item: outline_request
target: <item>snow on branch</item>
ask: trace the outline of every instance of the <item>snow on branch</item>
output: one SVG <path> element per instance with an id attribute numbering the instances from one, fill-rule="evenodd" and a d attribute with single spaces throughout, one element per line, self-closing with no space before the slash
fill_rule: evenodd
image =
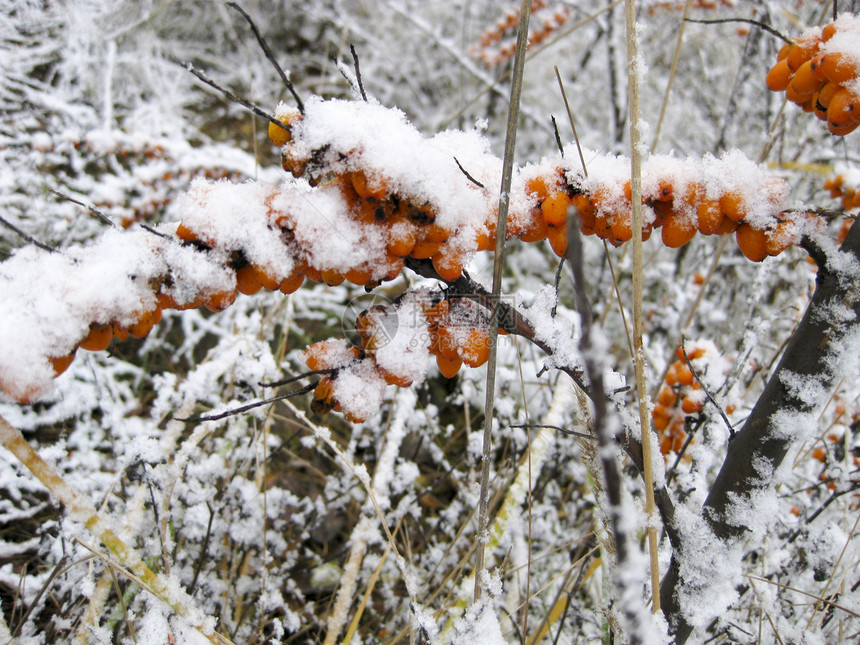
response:
<path id="1" fill-rule="evenodd" d="M 113 337 L 146 336 L 165 310 L 205 306 L 216 312 L 228 307 L 239 293 L 252 294 L 262 288 L 292 293 L 307 279 L 335 286 L 346 280 L 369 289 L 400 274 L 408 262 L 430 261 L 434 274 L 448 282 L 456 281 L 472 255 L 494 247 L 501 161 L 489 151 L 489 142 L 476 132 L 446 131 L 429 138 L 421 135 L 399 111 L 371 103 L 315 99 L 308 100 L 304 114 L 280 104 L 275 116 L 287 129 L 271 124 L 269 137 L 282 148 L 282 165 L 295 176 L 279 186 L 257 181 L 238 183 L 197 179 L 179 200 L 180 224 L 162 224 L 157 230 L 109 231 L 93 244 L 51 253 L 32 247 L 23 248 L 0 266 L 0 296 L 6 307 L 0 326 L 0 390 L 22 403 L 36 400 L 48 390 L 52 379 L 69 365 L 78 349 L 103 350 Z M 669 155 L 653 156 L 644 163 L 642 189 L 646 236 L 661 226 L 663 243 L 676 248 L 688 242 L 697 232 L 705 235 L 735 233 L 742 252 L 753 261 L 779 253 L 809 231 L 809 218 L 787 201 L 788 186 L 734 150 L 719 158 L 681 159 Z M 592 154 L 588 179 L 559 155 L 517 169 L 513 182 L 507 236 L 531 243 L 547 239 L 559 257 L 567 248 L 567 214 L 576 208 L 583 231 L 620 245 L 631 238 L 629 163 L 621 157 Z M 403 385 L 422 378 L 420 359 L 405 370 L 376 354 L 376 364 L 361 363 L 360 380 L 380 372 L 378 400 L 385 383 Z M 430 329 L 431 353 L 446 360 L 449 373 L 459 368 L 457 361 L 479 366 L 481 355 L 466 356 L 461 341 L 454 352 L 443 352 Z M 469 324 L 459 328 L 480 351 L 486 320 L 472 312 Z M 360 419 L 373 412 L 372 396 L 353 415 Z M 429 312 L 424 309 L 410 314 L 418 328 Z M 335 394 L 346 389 L 345 380 L 332 388 Z"/>

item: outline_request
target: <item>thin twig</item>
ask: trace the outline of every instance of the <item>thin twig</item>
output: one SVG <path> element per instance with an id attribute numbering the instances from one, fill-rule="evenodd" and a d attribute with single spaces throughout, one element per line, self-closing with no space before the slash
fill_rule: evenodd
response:
<path id="1" fill-rule="evenodd" d="M 318 381 L 314 381 L 306 386 L 263 400 L 252 402 L 236 408 L 217 414 L 183 418 L 176 418 L 175 420 L 187 423 L 194 423 L 208 421 L 215 421 L 240 414 L 249 410 L 310 392 L 317 386 Z"/>
<path id="2" fill-rule="evenodd" d="M 481 596 L 481 586 L 484 570 L 484 535 L 488 527 L 489 479 L 492 445 L 492 422 L 493 418 L 499 311 L 498 305 L 504 262 L 505 236 L 514 161 L 514 155 L 527 42 L 531 0 L 521 0 L 516 51 L 514 61 L 506 135 L 494 262 L 491 318 L 490 327 L 491 341 L 487 369 L 486 393 L 484 415 L 482 463 L 475 571 L 474 601 L 478 601 Z"/>
<path id="3" fill-rule="evenodd" d="M 350 44 L 350 50 L 353 60 L 357 84 L 361 95 L 364 102 L 369 102 L 363 85 L 360 68 L 358 55 L 353 44 Z"/>
<path id="4" fill-rule="evenodd" d="M 707 24 L 736 23 L 736 22 L 752 24 L 773 35 L 779 38 L 785 42 L 791 44 L 793 41 L 769 25 L 753 19 L 737 18 L 715 19 L 697 19 L 685 18 L 684 21 L 689 22 Z"/>
<path id="5" fill-rule="evenodd" d="M 69 559 L 69 555 L 64 555 L 57 564 L 48 578 L 44 583 L 38 593 L 35 599 L 31 602 L 29 607 L 19 620 L 15 628 L 12 632 L 12 637 L 17 636 L 32 612 L 39 604 L 42 597 L 56 578 L 63 572 L 65 564 Z"/>
<path id="6" fill-rule="evenodd" d="M 460 170 L 465 176 L 467 179 L 480 188 L 485 189 L 485 185 L 476 179 L 466 171 L 457 158 L 453 157 L 456 164 Z"/>
<path id="7" fill-rule="evenodd" d="M 664 94 L 659 117 L 655 129 L 655 133 L 650 150 L 653 155 L 656 150 L 666 112 L 672 87 L 677 73 L 677 66 L 680 56 L 687 17 L 693 0 L 686 0 L 684 7 L 681 23 L 679 29 L 672 61 L 670 67 L 669 76 Z"/>
<path id="8" fill-rule="evenodd" d="M 707 398 L 717 409 L 726 425 L 729 432 L 729 441 L 734 437 L 735 432 L 727 416 L 723 410 L 721 405 L 717 402 L 708 389 L 702 381 L 692 364 L 684 346 L 683 336 L 680 347 L 685 361 L 695 379 L 701 387 Z"/>
<path id="9" fill-rule="evenodd" d="M 282 80 L 286 88 L 292 95 L 301 114 L 305 114 L 304 105 L 297 93 L 293 85 L 275 58 L 268 45 L 251 18 L 241 7 L 234 2 L 228 2 L 227 6 L 239 12 L 246 20 L 249 24 L 256 38 L 268 60 L 272 63 Z"/>
<path id="10" fill-rule="evenodd" d="M 583 175 L 587 178 L 587 170 L 579 138 L 577 133 L 573 116 L 563 83 L 557 66 L 553 66 L 568 116 L 579 155 L 583 171 Z"/>
<path id="11" fill-rule="evenodd" d="M 58 253 L 60 251 L 40 242 L 20 229 L 4 218 L 0 215 L 0 224 L 11 230 L 30 243 L 46 251 L 54 253 Z"/>
<path id="12" fill-rule="evenodd" d="M 221 86 L 204 73 L 197 69 L 190 63 L 176 60 L 176 63 L 183 67 L 201 81 L 220 92 L 228 99 L 239 104 L 248 109 L 258 116 L 280 127 L 285 130 L 289 130 L 290 126 L 269 114 L 251 102 L 244 98 Z"/>
<path id="13" fill-rule="evenodd" d="M 560 136 L 556 119 L 554 115 L 551 115 L 551 120 L 554 136 L 556 143 L 558 149 L 562 158 L 564 158 L 564 150 L 562 142 Z"/>
<path id="14" fill-rule="evenodd" d="M 655 514 L 654 481 L 652 451 L 652 437 L 645 372 L 643 337 L 643 306 L 642 299 L 643 283 L 642 231 L 643 227 L 641 188 L 642 153 L 640 147 L 641 136 L 639 94 L 639 65 L 638 38 L 635 16 L 635 1 L 627 0 L 625 8 L 628 78 L 628 109 L 630 125 L 632 224 L 633 249 L 633 356 L 639 412 L 643 463 L 642 471 L 645 488 L 645 513 L 649 520 L 647 526 L 652 594 L 652 612 L 660 612 L 660 578 L 658 560 L 658 541 L 655 523 L 651 520 Z"/>
<path id="15" fill-rule="evenodd" d="M 338 368 L 331 368 L 322 370 L 308 371 L 304 372 L 295 376 L 286 378 L 279 381 L 271 382 L 258 382 L 258 385 L 262 387 L 271 388 L 277 387 L 301 380 L 309 376 L 320 375 L 325 375 L 334 373 L 338 371 Z"/>
<path id="16" fill-rule="evenodd" d="M 513 428 L 547 428 L 556 430 L 567 435 L 580 437 L 591 440 L 595 439 L 593 435 L 587 433 L 583 433 L 567 429 L 559 426 L 542 424 L 527 423 L 529 424 L 513 424 L 508 427 Z"/>
<path id="17" fill-rule="evenodd" d="M 117 224 L 111 220 L 108 216 L 98 209 L 91 205 L 86 204 L 76 199 L 48 187 L 49 192 L 62 199 L 69 201 L 85 208 L 92 214 L 94 215 L 104 223 L 115 228 L 119 228 Z"/>

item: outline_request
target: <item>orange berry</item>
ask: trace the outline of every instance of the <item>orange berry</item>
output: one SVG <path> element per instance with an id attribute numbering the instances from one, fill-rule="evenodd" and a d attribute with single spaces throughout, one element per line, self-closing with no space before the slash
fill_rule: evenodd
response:
<path id="1" fill-rule="evenodd" d="M 409 222 L 402 221 L 394 223 L 388 230 L 388 236 L 387 248 L 388 252 L 394 255 L 402 257 L 406 257 L 410 255 L 418 242 L 419 235 L 417 227 Z"/>
<path id="2" fill-rule="evenodd" d="M 236 288 L 235 289 L 217 292 L 205 296 L 203 304 L 211 311 L 215 312 L 219 312 L 224 310 L 234 303 L 236 298 L 237 292 Z"/>
<path id="3" fill-rule="evenodd" d="M 660 179 L 658 183 L 657 193 L 654 197 L 655 200 L 663 202 L 671 202 L 674 197 L 674 191 L 670 179 Z"/>
<path id="4" fill-rule="evenodd" d="M 765 231 L 757 229 L 746 223 L 742 223 L 738 228 L 736 232 L 736 241 L 738 246 L 744 255 L 750 260 L 756 262 L 760 262 L 768 255 L 767 250 L 767 239 Z"/>
<path id="5" fill-rule="evenodd" d="M 791 43 L 784 43 L 778 51 L 777 56 L 777 61 L 782 60 L 787 57 L 792 45 Z"/>
<path id="6" fill-rule="evenodd" d="M 826 77 L 828 81 L 838 84 L 843 85 L 852 80 L 856 77 L 858 71 L 852 58 L 845 54 L 839 53 L 829 53 L 822 57 L 820 61 L 821 73 Z"/>
<path id="7" fill-rule="evenodd" d="M 691 350 L 687 352 L 687 356 L 690 360 L 694 360 L 700 358 L 704 356 L 706 352 L 704 348 L 699 347 Z M 685 349 L 679 346 L 675 354 L 678 361 L 684 361 L 684 353 Z"/>
<path id="8" fill-rule="evenodd" d="M 681 363 L 676 362 L 671 365 L 666 374 L 665 381 L 669 386 L 674 386 L 679 384 L 677 367 Z"/>
<path id="9" fill-rule="evenodd" d="M 616 213 L 615 217 L 611 225 L 611 240 L 613 244 L 617 246 L 626 242 L 632 239 L 632 216 L 627 213 Z"/>
<path id="10" fill-rule="evenodd" d="M 467 339 L 464 345 L 460 349 L 459 354 L 463 362 L 470 367 L 478 367 L 487 362 L 489 356 L 490 344 L 490 335 L 484 331 L 477 329 L 471 329 L 468 333 Z"/>
<path id="11" fill-rule="evenodd" d="M 411 386 L 413 382 L 411 378 L 397 375 L 389 371 L 378 365 L 376 366 L 377 370 L 388 385 L 393 385 L 406 388 Z"/>
<path id="12" fill-rule="evenodd" d="M 788 87 L 791 77 L 791 70 L 789 69 L 787 59 L 784 58 L 780 60 L 771 68 L 766 77 L 766 85 L 771 91 L 778 92 L 783 91 Z"/>
<path id="13" fill-rule="evenodd" d="M 458 279 L 462 273 L 464 262 L 464 258 L 460 253 L 452 251 L 448 249 L 443 249 L 431 257 L 434 268 L 441 278 L 447 282 L 452 282 Z"/>
<path id="14" fill-rule="evenodd" d="M 696 233 L 696 224 L 690 219 L 678 213 L 674 213 L 666 217 L 663 223 L 661 234 L 663 243 L 670 248 L 678 248 L 685 245 L 692 240 Z"/>
<path id="15" fill-rule="evenodd" d="M 828 131 L 835 136 L 846 136 L 852 132 L 860 126 L 860 122 L 854 122 L 848 125 L 839 127 L 840 126 L 835 126 L 831 123 L 828 123 Z"/>
<path id="16" fill-rule="evenodd" d="M 706 235 L 712 235 L 718 231 L 725 216 L 722 211 L 718 200 L 710 199 L 703 199 L 697 207 L 697 224 L 699 232 Z"/>
<path id="17" fill-rule="evenodd" d="M 826 463 L 827 459 L 827 451 L 823 448 L 817 448 L 812 451 L 812 458 L 822 463 Z"/>
<path id="18" fill-rule="evenodd" d="M 780 222 L 772 229 L 765 231 L 766 243 L 766 250 L 769 256 L 774 256 L 778 255 L 794 244 L 794 239 L 793 233 L 796 230 L 793 222 L 786 221 Z"/>
<path id="19" fill-rule="evenodd" d="M 162 314 L 160 307 L 156 309 L 142 313 L 134 324 L 130 326 L 127 330 L 132 337 L 137 338 L 143 338 L 147 336 L 155 325 L 161 320 Z"/>
<path id="20" fill-rule="evenodd" d="M 548 233 L 547 238 L 555 254 L 559 257 L 563 257 L 566 252 L 568 244 L 568 229 L 566 225 L 559 227 L 548 227 Z"/>
<path id="21" fill-rule="evenodd" d="M 524 228 L 519 237 L 523 242 L 530 243 L 538 242 L 546 239 L 548 232 L 548 228 L 546 223 L 542 217 L 538 215 L 531 220 Z"/>
<path id="22" fill-rule="evenodd" d="M 678 362 L 676 369 L 678 384 L 684 386 L 693 386 L 696 380 L 689 366 Z"/>
<path id="23" fill-rule="evenodd" d="M 860 121 L 860 105 L 857 98 L 849 90 L 842 88 L 833 95 L 827 108 L 828 126 L 832 130 L 834 128 L 844 128 L 856 122 Z"/>
<path id="24" fill-rule="evenodd" d="M 680 453 L 683 448 L 688 436 L 686 432 L 680 429 L 675 433 L 673 435 L 672 446 L 672 450 L 677 453 Z"/>
<path id="25" fill-rule="evenodd" d="M 587 195 L 581 193 L 574 196 L 571 201 L 572 205 L 577 209 L 577 213 L 580 221 L 580 230 L 583 234 L 588 235 L 594 234 L 595 230 L 595 209 L 593 204 Z"/>
<path id="26" fill-rule="evenodd" d="M 280 291 L 285 294 L 291 294 L 298 290 L 302 285 L 305 279 L 304 273 L 300 271 L 296 271 L 282 281 L 279 286 Z"/>
<path id="27" fill-rule="evenodd" d="M 421 236 L 424 241 L 431 242 L 439 242 L 441 243 L 447 241 L 451 234 L 451 231 L 440 225 L 435 223 L 424 227 L 421 232 Z"/>
<path id="28" fill-rule="evenodd" d="M 351 183 L 356 193 L 362 198 L 366 200 L 381 201 L 387 195 L 387 184 L 385 180 L 377 177 L 370 178 L 362 171 L 360 170 L 355 172 L 351 173 Z"/>
<path id="29" fill-rule="evenodd" d="M 725 216 L 739 223 L 745 216 L 745 201 L 743 195 L 737 192 L 727 192 L 720 197 L 720 208 Z"/>
<path id="30" fill-rule="evenodd" d="M 725 408 L 726 415 L 730 415 L 735 412 L 736 408 L 736 406 L 732 404 L 728 404 Z"/>
<path id="31" fill-rule="evenodd" d="M 184 224 L 180 223 L 176 230 L 176 236 L 181 240 L 187 242 L 192 242 L 197 241 L 198 238 L 196 234 Z"/>
<path id="32" fill-rule="evenodd" d="M 50 357 L 47 359 L 51 362 L 54 372 L 54 376 L 57 377 L 67 370 L 75 358 L 75 351 L 73 351 L 66 355 L 58 357 Z"/>
<path id="33" fill-rule="evenodd" d="M 247 265 L 237 270 L 236 274 L 237 290 L 244 295 L 252 295 L 257 293 L 262 287 L 262 285 L 256 276 L 256 273 L 251 265 Z"/>
<path id="34" fill-rule="evenodd" d="M 541 210 L 544 221 L 550 226 L 560 227 L 565 225 L 567 218 L 568 209 L 571 204 L 571 200 L 565 192 L 561 191 L 555 191 L 546 198 L 541 204 Z"/>
<path id="35" fill-rule="evenodd" d="M 789 83 L 789 87 L 799 94 L 809 94 L 813 93 L 819 89 L 823 83 L 813 74 L 812 62 L 808 60 L 805 62 L 796 70 Z"/>
<path id="36" fill-rule="evenodd" d="M 436 358 L 438 368 L 440 372 L 444 377 L 449 379 L 454 377 L 457 373 L 462 365 L 462 361 L 458 358 L 455 360 L 449 360 L 438 354 Z"/>
<path id="37" fill-rule="evenodd" d="M 838 31 L 834 23 L 830 23 L 822 28 L 821 39 L 823 42 L 827 42 Z"/>
<path id="38" fill-rule="evenodd" d="M 433 242 L 422 240 L 416 243 L 410 255 L 414 258 L 419 259 L 429 259 L 439 251 L 442 246 L 442 242 Z"/>
<path id="39" fill-rule="evenodd" d="M 668 408 L 674 405 L 677 399 L 677 395 L 671 387 L 665 386 L 660 390 L 658 397 L 658 403 Z"/>
<path id="40" fill-rule="evenodd" d="M 365 285 L 372 280 L 372 273 L 370 269 L 364 268 L 354 268 L 347 271 L 344 275 L 345 279 L 352 284 L 359 286 Z"/>
<path id="41" fill-rule="evenodd" d="M 542 202 L 547 198 L 550 193 L 550 189 L 546 177 L 542 176 L 537 176 L 528 180 L 525 185 L 526 191 L 535 197 L 538 202 Z"/>
<path id="42" fill-rule="evenodd" d="M 106 349 L 109 345 L 113 335 L 112 325 L 101 325 L 91 324 L 89 333 L 85 339 L 80 343 L 80 347 L 89 351 L 100 351 Z"/>
<path id="43" fill-rule="evenodd" d="M 796 41 L 789 50 L 786 60 L 789 68 L 793 71 L 798 70 L 803 63 L 811 59 L 816 52 L 820 42 L 818 38 L 810 38 Z"/>
<path id="44" fill-rule="evenodd" d="M 329 286 L 337 286 L 343 283 L 345 279 L 345 276 L 337 270 L 333 269 L 319 271 L 323 282 Z"/>
<path id="45" fill-rule="evenodd" d="M 687 414 L 694 414 L 702 410 L 704 406 L 704 399 L 688 395 L 683 398 L 681 405 L 682 411 Z"/>

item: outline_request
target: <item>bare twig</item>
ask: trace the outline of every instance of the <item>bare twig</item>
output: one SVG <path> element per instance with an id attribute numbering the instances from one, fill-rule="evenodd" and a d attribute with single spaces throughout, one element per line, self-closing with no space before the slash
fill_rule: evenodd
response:
<path id="1" fill-rule="evenodd" d="M 706 24 L 739 23 L 737 22 L 751 24 L 779 38 L 790 45 L 793 41 L 766 23 L 752 19 L 738 18 L 714 19 L 698 19 L 684 18 L 686 22 Z"/>
<path id="2" fill-rule="evenodd" d="M 365 103 L 368 99 L 363 84 L 360 68 L 359 59 L 358 55 L 353 44 L 350 44 L 350 50 L 353 60 L 357 84 L 361 95 Z"/>
<path id="3" fill-rule="evenodd" d="M 0 215 L 0 225 L 4 226 L 17 234 L 28 242 L 46 251 L 54 253 L 58 253 L 58 250 L 40 242 L 2 217 Z"/>
<path id="4" fill-rule="evenodd" d="M 104 223 L 114 228 L 119 228 L 117 224 L 110 219 L 107 215 L 92 205 L 86 204 L 76 199 L 50 188 L 47 189 L 56 196 L 67 201 L 74 203 L 86 209 Z"/>
<path id="5" fill-rule="evenodd" d="M 522 83 L 527 45 L 531 0 L 521 0 L 516 50 L 512 75 L 511 93 L 507 125 L 500 198 L 494 263 L 491 318 L 490 328 L 491 340 L 487 370 L 483 436 L 483 453 L 478 523 L 478 532 L 475 565 L 475 577 L 474 598 L 476 602 L 480 599 L 484 565 L 484 534 L 488 528 L 489 478 L 492 444 L 492 424 L 493 416 L 499 311 L 498 306 L 504 260 L 505 233 L 510 200 L 510 195 Z"/>
<path id="6" fill-rule="evenodd" d="M 483 184 L 467 172 L 456 157 L 454 157 L 454 161 L 460 170 L 465 176 L 465 177 L 475 185 L 483 189 L 487 188 Z"/>
<path id="7" fill-rule="evenodd" d="M 220 92 L 228 99 L 241 105 L 263 119 L 280 127 L 285 130 L 289 130 L 290 126 L 277 119 L 246 99 L 221 86 L 201 71 L 195 68 L 191 63 L 179 61 L 175 61 L 201 81 Z"/>
<path id="8" fill-rule="evenodd" d="M 304 114 L 304 105 L 297 93 L 293 85 L 277 61 L 270 49 L 267 43 L 250 17 L 239 5 L 234 2 L 228 2 L 227 6 L 235 10 L 242 15 L 249 24 L 253 32 L 255 37 L 263 50 L 267 58 L 275 68 L 287 89 L 292 95 L 301 114 Z"/>
<path id="9" fill-rule="evenodd" d="M 186 423 L 195 423 L 207 421 L 215 421 L 240 414 L 252 409 L 273 403 L 282 400 L 305 394 L 313 390 L 319 382 L 315 381 L 306 386 L 266 399 L 249 403 L 226 411 L 218 414 L 174 419 Z"/>

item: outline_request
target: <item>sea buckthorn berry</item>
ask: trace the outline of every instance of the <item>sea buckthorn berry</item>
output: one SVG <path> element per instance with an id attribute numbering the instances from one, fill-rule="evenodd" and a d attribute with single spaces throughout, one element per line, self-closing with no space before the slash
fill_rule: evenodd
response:
<path id="1" fill-rule="evenodd" d="M 452 282 L 458 279 L 462 273 L 464 262 L 463 256 L 459 253 L 443 247 L 439 252 L 432 256 L 431 260 L 434 268 L 441 278 L 447 282 Z"/>
<path id="2" fill-rule="evenodd" d="M 717 232 L 725 216 L 722 211 L 719 201 L 715 199 L 703 199 L 697 207 L 697 224 L 699 232 L 706 235 L 711 235 Z"/>
<path id="3" fill-rule="evenodd" d="M 325 377 L 319 381 L 314 391 L 314 397 L 311 406 L 312 411 L 319 415 L 326 414 L 334 409 L 335 405 L 333 383 L 331 377 Z"/>
<path id="4" fill-rule="evenodd" d="M 365 285 L 372 280 L 372 271 L 368 268 L 354 268 L 347 271 L 344 275 L 345 279 L 352 284 L 359 286 Z"/>
<path id="5" fill-rule="evenodd" d="M 757 229 L 746 223 L 742 223 L 738 228 L 736 232 L 736 241 L 743 254 L 750 260 L 756 262 L 760 262 L 768 255 L 767 250 L 767 239 L 764 231 Z"/>
<path id="6" fill-rule="evenodd" d="M 657 193 L 654 197 L 655 200 L 663 202 L 671 202 L 674 197 L 674 192 L 672 184 L 669 179 L 660 179 L 658 183 Z"/>
<path id="7" fill-rule="evenodd" d="M 176 232 L 176 236 L 181 240 L 187 242 L 193 242 L 199 240 L 196 234 L 184 224 L 180 223 L 177 228 Z"/>
<path id="8" fill-rule="evenodd" d="M 812 452 L 812 458 L 822 463 L 827 463 L 827 453 L 826 449 L 822 448 L 815 448 Z"/>
<path id="9" fill-rule="evenodd" d="M 815 56 L 809 61 L 812 74 L 821 84 L 826 83 L 828 80 L 825 74 L 822 66 L 822 62 L 825 55 L 823 52 Z"/>
<path id="10" fill-rule="evenodd" d="M 113 336 L 112 325 L 106 324 L 102 325 L 92 324 L 89 332 L 86 338 L 81 342 L 80 347 L 89 351 L 99 351 L 104 350 L 108 347 Z"/>
<path id="11" fill-rule="evenodd" d="M 671 248 L 678 248 L 685 245 L 692 240 L 695 235 L 697 230 L 696 225 L 691 219 L 681 214 L 673 212 L 671 215 L 666 217 L 663 223 L 661 235 L 664 244 Z"/>
<path id="12" fill-rule="evenodd" d="M 459 354 L 462 361 L 467 365 L 474 368 L 482 365 L 487 362 L 489 356 L 490 344 L 490 336 L 487 332 L 477 329 L 470 329 L 465 342 L 459 349 Z"/>
<path id="13" fill-rule="evenodd" d="M 681 405 L 682 411 L 686 414 L 694 414 L 702 410 L 704 406 L 704 399 L 698 396 L 690 395 L 689 394 L 683 398 Z"/>
<path id="14" fill-rule="evenodd" d="M 55 378 L 65 372 L 74 360 L 76 351 L 73 351 L 67 355 L 56 357 L 49 357 L 48 359 L 52 366 L 54 371 Z"/>
<path id="15" fill-rule="evenodd" d="M 338 286 L 344 282 L 345 276 L 339 271 L 332 269 L 327 269 L 320 272 L 321 277 L 323 282 L 329 286 Z"/>
<path id="16" fill-rule="evenodd" d="M 679 385 L 686 386 L 693 386 L 696 381 L 692 371 L 688 365 L 677 362 L 676 367 L 677 381 Z"/>
<path id="17" fill-rule="evenodd" d="M 389 385 L 406 388 L 411 386 L 413 382 L 412 379 L 401 375 L 397 375 L 389 371 L 378 365 L 376 365 L 377 370 L 385 382 Z"/>
<path id="18" fill-rule="evenodd" d="M 571 201 L 572 205 L 576 208 L 580 223 L 580 231 L 586 235 L 592 235 L 595 231 L 595 209 L 593 204 L 586 194 L 576 194 Z"/>
<path id="19" fill-rule="evenodd" d="M 355 191 L 362 199 L 376 201 L 380 201 L 385 198 L 387 191 L 387 182 L 382 178 L 375 176 L 369 178 L 365 172 L 359 170 L 351 173 L 351 182 Z"/>
<path id="20" fill-rule="evenodd" d="M 821 72 L 827 79 L 828 81 L 843 85 L 852 80 L 857 76 L 857 70 L 852 58 L 842 53 L 828 53 L 820 59 Z"/>
<path id="21" fill-rule="evenodd" d="M 281 147 L 291 140 L 291 133 L 289 129 L 286 129 L 275 123 L 269 121 L 268 130 L 268 137 L 274 146 Z"/>
<path id="22" fill-rule="evenodd" d="M 563 257 L 566 252 L 568 244 L 568 228 L 566 225 L 559 227 L 549 227 L 547 238 L 555 254 L 559 257 Z"/>
<path id="23" fill-rule="evenodd" d="M 279 286 L 280 291 L 285 294 L 291 294 L 298 290 L 304 282 L 305 276 L 303 272 L 299 271 L 292 274 L 283 280 L 281 282 Z"/>
<path id="24" fill-rule="evenodd" d="M 766 241 L 766 250 L 769 256 L 774 256 L 778 255 L 794 244 L 795 223 L 788 221 L 784 222 L 780 222 L 772 229 L 765 231 Z"/>
<path id="25" fill-rule="evenodd" d="M 410 255 L 415 247 L 419 239 L 419 235 L 418 228 L 410 222 L 404 221 L 399 221 L 394 223 L 389 227 L 388 232 L 387 250 L 391 254 L 402 257 L 406 257 Z"/>
<path id="26" fill-rule="evenodd" d="M 442 246 L 442 242 L 432 242 L 424 240 L 419 240 L 415 245 L 410 255 L 416 259 L 428 259 L 438 253 Z"/>
<path id="27" fill-rule="evenodd" d="M 811 94 L 818 90 L 823 83 L 814 75 L 811 61 L 805 61 L 796 71 L 789 82 L 789 86 L 795 92 L 799 94 Z"/>
<path id="28" fill-rule="evenodd" d="M 524 242 L 529 243 L 535 243 L 546 239 L 548 232 L 548 227 L 542 216 L 538 215 L 529 222 L 519 234 L 519 238 Z"/>
<path id="29" fill-rule="evenodd" d="M 788 66 L 788 61 L 784 58 L 779 61 L 771 68 L 766 77 L 766 85 L 771 91 L 778 92 L 784 91 L 788 87 L 792 73 Z"/>
<path id="30" fill-rule="evenodd" d="M 856 122 L 860 121 L 860 105 L 858 105 L 858 100 L 849 90 L 842 88 L 834 94 L 827 108 L 828 125 L 831 129 L 836 128 L 845 128 Z"/>
<path id="31" fill-rule="evenodd" d="M 253 295 L 262 289 L 262 285 L 258 279 L 252 266 L 248 265 L 237 270 L 236 274 L 237 290 L 244 295 Z"/>
<path id="32" fill-rule="evenodd" d="M 721 210 L 725 216 L 736 222 L 742 221 L 745 216 L 745 204 L 742 194 L 731 191 L 725 193 L 721 196 L 719 201 Z"/>
<path id="33" fill-rule="evenodd" d="M 542 176 L 537 176 L 528 180 L 525 185 L 526 191 L 534 196 L 538 202 L 542 202 L 550 195 L 550 187 L 546 177 Z"/>
<path id="34" fill-rule="evenodd" d="M 204 297 L 204 301 L 203 303 L 210 311 L 217 312 L 223 311 L 235 302 L 237 292 L 236 288 L 231 290 L 228 290 L 216 292 Z"/>
<path id="35" fill-rule="evenodd" d="M 782 60 L 786 58 L 792 46 L 792 43 L 785 43 L 779 48 L 777 55 L 777 59 L 778 61 Z"/>
<path id="36" fill-rule="evenodd" d="M 626 242 L 632 239 L 632 216 L 627 213 L 616 213 L 614 220 L 611 226 L 611 242 L 617 246 Z"/>
<path id="37" fill-rule="evenodd" d="M 454 360 L 449 360 L 437 354 L 436 359 L 438 368 L 440 372 L 444 377 L 449 379 L 454 377 L 458 372 L 463 362 L 458 358 Z"/>
<path id="38" fill-rule="evenodd" d="M 160 307 L 140 314 L 136 322 L 127 329 L 131 336 L 138 339 L 146 337 L 151 331 L 155 324 L 157 324 L 162 319 L 162 313 Z"/>
<path id="39" fill-rule="evenodd" d="M 802 93 L 795 90 L 791 84 L 785 89 L 785 95 L 788 100 L 802 107 L 808 102 L 809 102 L 815 91 Z"/>
<path id="40" fill-rule="evenodd" d="M 669 408 L 674 405 L 677 399 L 677 394 L 671 387 L 665 386 L 660 390 L 658 397 L 658 403 L 667 408 Z"/>
<path id="41" fill-rule="evenodd" d="M 565 192 L 561 191 L 555 191 L 546 198 L 541 204 L 541 210 L 543 218 L 547 225 L 559 227 L 565 225 L 567 218 L 568 209 L 571 204 L 571 200 Z"/>
<path id="42" fill-rule="evenodd" d="M 807 38 L 809 39 L 797 40 L 789 50 L 786 60 L 790 69 L 795 72 L 803 63 L 811 59 L 818 49 L 820 42 L 819 38 Z"/>

